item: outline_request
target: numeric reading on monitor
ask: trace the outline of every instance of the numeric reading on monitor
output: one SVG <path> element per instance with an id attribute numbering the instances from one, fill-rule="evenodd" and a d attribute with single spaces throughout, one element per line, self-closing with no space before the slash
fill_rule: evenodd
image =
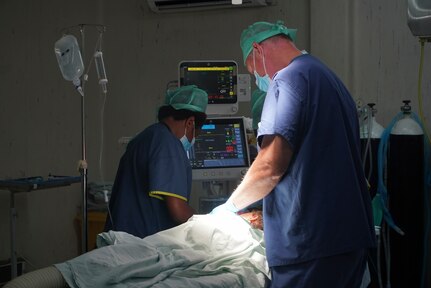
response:
<path id="1" fill-rule="evenodd" d="M 196 140 L 191 156 L 192 162 L 192 167 L 219 167 L 228 166 L 232 167 L 245 165 L 244 151 L 242 146 L 241 131 L 240 123 L 228 123 L 224 125 L 217 125 L 213 123 L 203 125 L 199 139 Z"/>
<path id="2" fill-rule="evenodd" d="M 210 118 L 205 122 L 200 133 L 197 137 L 194 145 L 189 154 L 190 163 L 193 169 L 193 173 L 194 177 L 202 180 L 211 179 L 240 178 L 246 168 L 249 167 L 249 158 L 246 134 L 242 118 Z"/>
<path id="3" fill-rule="evenodd" d="M 196 62 L 186 62 L 180 63 L 180 85 L 188 85 L 193 84 L 205 90 L 208 94 L 208 104 L 214 104 L 237 103 L 237 66 L 235 62 Z"/>

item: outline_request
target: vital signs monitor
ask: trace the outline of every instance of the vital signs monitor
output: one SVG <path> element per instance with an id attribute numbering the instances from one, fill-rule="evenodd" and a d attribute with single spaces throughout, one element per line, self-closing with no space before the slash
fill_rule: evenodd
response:
<path id="1" fill-rule="evenodd" d="M 179 85 L 195 85 L 204 90 L 208 93 L 208 104 L 206 112 L 207 115 L 232 115 L 237 113 L 238 109 L 238 89 L 237 80 L 238 68 L 236 62 L 228 60 L 224 61 L 214 60 L 209 61 L 203 60 L 194 60 L 190 61 L 183 61 L 179 63 Z"/>
<path id="2" fill-rule="evenodd" d="M 196 136 L 195 143 L 189 153 L 189 157 L 192 168 L 193 180 L 228 180 L 232 179 L 240 180 L 244 175 L 249 167 L 250 163 L 246 132 L 243 117 L 220 117 L 216 118 L 210 118 L 206 120 L 199 135 Z"/>

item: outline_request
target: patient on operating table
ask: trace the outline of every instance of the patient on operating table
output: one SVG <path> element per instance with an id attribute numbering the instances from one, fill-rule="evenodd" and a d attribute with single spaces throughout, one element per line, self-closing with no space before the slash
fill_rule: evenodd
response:
<path id="1" fill-rule="evenodd" d="M 144 238 L 139 238 L 124 232 L 109 231 L 99 234 L 97 241 L 99 248 L 68 261 L 55 265 L 69 285 L 74 288 L 87 287 L 201 287 L 265 287 L 270 277 L 269 269 L 266 261 L 265 248 L 262 228 L 262 212 L 257 210 L 251 210 L 243 213 L 221 212 L 216 214 L 194 215 L 185 223 L 170 229 L 162 231 Z"/>
<path id="2" fill-rule="evenodd" d="M 263 230 L 263 220 L 262 211 L 258 209 L 252 209 L 251 211 L 245 212 L 239 212 L 238 215 L 239 215 L 244 219 L 248 221 L 253 228 Z"/>

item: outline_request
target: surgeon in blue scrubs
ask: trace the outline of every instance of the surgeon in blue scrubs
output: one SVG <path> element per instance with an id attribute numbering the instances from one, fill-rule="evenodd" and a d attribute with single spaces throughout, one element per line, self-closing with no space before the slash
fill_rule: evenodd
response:
<path id="1" fill-rule="evenodd" d="M 138 237 L 144 237 L 186 222 L 196 212 L 188 203 L 191 190 L 191 167 L 186 153 L 193 146 L 196 129 L 200 129 L 206 118 L 206 108 L 208 100 L 208 94 L 194 85 L 190 85 L 167 91 L 165 104 L 158 110 L 158 118 L 159 122 L 148 127 L 130 141 L 125 152 L 120 161 L 112 191 L 109 203 L 110 213 L 107 218 L 105 230 L 123 231 Z"/>
<path id="2" fill-rule="evenodd" d="M 329 287 L 333 288 L 360 287 L 366 266 L 367 250 L 376 244 L 371 206 L 371 201 L 361 163 L 358 119 L 355 104 L 349 92 L 337 76 L 324 64 L 314 57 L 297 49 L 295 45 L 296 29 L 289 29 L 280 22 L 257 22 L 245 29 L 241 35 L 240 44 L 247 70 L 255 76 L 257 87 L 267 92 L 258 130 L 259 153 L 241 183 L 224 204 L 215 208 L 213 213 L 226 210 L 235 212 L 263 198 L 263 215 L 267 258 L 272 274 L 271 287 Z"/>

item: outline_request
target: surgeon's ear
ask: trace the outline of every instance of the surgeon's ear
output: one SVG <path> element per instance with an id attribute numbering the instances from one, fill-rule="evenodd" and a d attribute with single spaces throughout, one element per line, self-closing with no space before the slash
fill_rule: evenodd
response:
<path id="1" fill-rule="evenodd" d="M 195 123 L 195 118 L 196 117 L 192 116 L 188 118 L 187 117 L 186 124 L 187 128 L 190 128 L 194 127 Z"/>
<path id="2" fill-rule="evenodd" d="M 255 56 L 260 57 L 262 57 L 263 52 L 263 48 L 261 44 L 254 42 L 253 44 L 253 48 L 255 55 Z"/>

